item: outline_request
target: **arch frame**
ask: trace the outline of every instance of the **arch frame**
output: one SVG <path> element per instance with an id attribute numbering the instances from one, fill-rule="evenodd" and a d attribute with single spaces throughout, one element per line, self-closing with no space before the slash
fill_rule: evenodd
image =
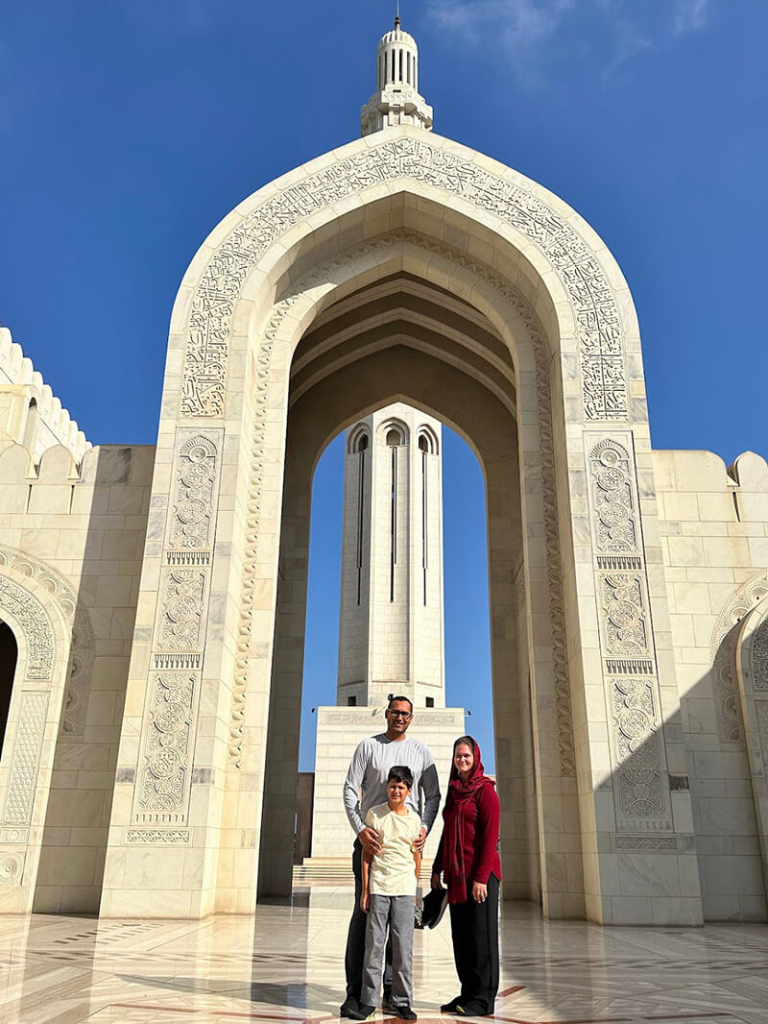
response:
<path id="1" fill-rule="evenodd" d="M 621 848 L 626 865 L 665 852 L 690 865 L 685 839 L 691 804 L 686 793 L 671 794 L 664 768 L 664 837 L 637 835 L 659 824 L 619 819 L 613 794 L 620 673 L 639 672 L 647 683 L 670 771 L 685 771 L 658 527 L 638 328 L 631 297 L 617 265 L 600 239 L 566 204 L 519 174 L 448 140 L 397 127 L 351 144 L 284 176 L 246 200 L 208 237 L 187 271 L 173 310 L 152 502 L 158 520 L 147 542 L 119 767 L 127 781 L 141 772 L 138 741 L 153 729 L 152 695 L 162 672 L 184 672 L 206 712 L 194 739 L 176 755 L 178 768 L 208 779 L 189 794 L 183 829 L 166 819 L 138 829 L 129 794 L 114 803 L 103 915 L 135 912 L 197 917 L 215 910 L 252 913 L 264 768 L 291 359 L 299 340 L 328 305 L 399 266 L 460 296 L 489 321 L 508 346 L 515 367 L 526 533 L 526 587 L 532 599 L 527 633 L 535 656 L 534 691 L 556 725 L 552 747 L 539 752 L 539 769 L 550 782 L 551 807 L 539 818 L 553 827 L 540 853 L 550 916 L 589 916 L 596 921 L 701 922 L 700 897 L 682 890 L 683 863 L 664 903 L 654 903 L 653 888 L 617 878 L 615 854 Z M 608 476 L 589 462 L 594 445 L 609 439 L 625 446 L 638 526 L 631 564 L 634 604 L 623 610 L 646 629 L 646 658 L 628 657 L 611 624 L 617 609 L 604 590 L 624 572 L 624 552 L 600 535 L 598 500 Z M 173 536 L 183 478 L 179 440 L 194 429 L 210 439 L 221 469 L 205 492 L 206 514 L 215 526 L 199 544 L 180 552 Z M 164 868 L 149 886 L 137 855 L 149 845 L 162 846 Z M 167 879 L 193 874 L 203 880 L 168 894 Z M 573 878 L 573 863 L 583 864 L 585 882 Z M 382 238 L 401 230 L 383 256 Z M 549 471 L 536 478 L 545 457 Z"/>
<path id="2" fill-rule="evenodd" d="M 18 653 L 4 746 L 0 766 L 0 913 L 29 913 L 33 908 L 56 745 L 62 723 L 71 670 L 72 623 L 66 609 L 40 579 L 21 571 L 17 564 L 0 564 L 0 617 L 9 626 L 16 640 Z M 19 551 L 19 562 L 27 561 Z"/>

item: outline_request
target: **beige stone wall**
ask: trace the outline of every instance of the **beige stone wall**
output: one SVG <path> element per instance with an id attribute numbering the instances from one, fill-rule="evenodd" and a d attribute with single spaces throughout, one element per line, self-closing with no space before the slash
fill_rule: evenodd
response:
<path id="1" fill-rule="evenodd" d="M 0 910 L 31 909 L 46 912 L 97 912 L 99 905 L 119 739 L 145 537 L 154 454 L 152 446 L 102 446 L 88 449 L 78 467 L 69 450 L 59 445 L 44 452 L 36 468 L 27 448 L 9 443 L 0 455 L 0 577 L 22 593 L 41 590 L 61 616 L 67 631 L 53 653 L 63 664 L 64 702 L 46 682 L 44 673 L 17 673 L 0 769 L 0 857 L 22 858 L 23 885 L 0 886 Z M 27 755 L 31 735 L 36 745 L 36 734 L 23 727 L 25 708 L 48 706 L 28 786 L 35 786 L 26 822 L 18 823 L 17 798 L 23 789 L 12 773 Z M 12 608 L 0 615 L 13 628 L 20 646 L 29 645 L 33 631 L 11 618 Z"/>
<path id="2" fill-rule="evenodd" d="M 721 458 L 707 451 L 657 451 L 653 454 L 675 659 L 688 757 L 690 786 L 705 918 L 711 920 L 764 920 L 766 916 L 765 883 L 745 734 L 744 714 L 738 694 L 735 672 L 739 624 L 768 591 L 768 467 L 762 457 L 747 452 L 728 471 Z"/>

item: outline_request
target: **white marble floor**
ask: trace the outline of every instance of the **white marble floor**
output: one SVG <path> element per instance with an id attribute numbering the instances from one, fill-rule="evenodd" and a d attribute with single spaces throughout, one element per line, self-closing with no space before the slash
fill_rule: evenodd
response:
<path id="1" fill-rule="evenodd" d="M 254 919 L 216 918 L 197 923 L 98 920 L 72 917 L 0 918 L 0 1021 L 60 1024 L 123 1022 L 214 1022 L 261 1021 L 273 1024 L 314 1024 L 336 1019 L 343 988 L 343 952 L 352 891 L 319 888 L 296 898 L 293 906 L 261 905 Z M 768 925 L 711 925 L 698 930 L 601 928 L 577 922 L 545 922 L 530 904 L 507 904 L 502 908 L 502 980 L 494 1018 L 502 1024 L 558 1022 L 574 1024 L 673 1024 L 768 1024 Z M 415 949 L 416 1008 L 423 1024 L 440 1024 L 439 1005 L 457 993 L 447 919 L 433 932 L 417 933 Z"/>

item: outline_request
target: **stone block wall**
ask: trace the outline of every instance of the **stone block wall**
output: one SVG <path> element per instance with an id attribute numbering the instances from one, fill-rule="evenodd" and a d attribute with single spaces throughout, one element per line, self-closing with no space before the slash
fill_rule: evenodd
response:
<path id="1" fill-rule="evenodd" d="M 671 620 L 672 637 L 688 755 L 690 784 L 705 920 L 766 920 L 765 857 L 761 853 L 742 711 L 735 676 L 735 644 L 740 622 L 768 591 L 768 466 L 763 458 L 749 452 L 739 457 L 729 471 L 720 457 L 705 451 L 654 451 L 653 456 Z"/>
<path id="2" fill-rule="evenodd" d="M 46 728 L 38 763 L 51 765 L 49 794 L 41 774 L 36 793 L 30 829 L 0 830 L 0 852 L 24 858 L 23 841 L 39 843 L 39 865 L 33 885 L 33 909 L 43 912 L 97 912 L 99 905 L 119 740 L 145 538 L 155 451 L 154 446 L 89 446 L 78 465 L 70 448 L 59 445 L 44 451 L 38 460 L 26 447 L 13 443 L 6 433 L 0 465 L 0 570 L 43 587 L 65 610 L 72 609 L 71 646 L 62 655 L 70 660 L 64 707 L 54 709 L 57 724 Z M 12 728 L 17 688 L 15 684 L 2 764 L 1 790 L 7 779 L 7 768 L 23 754 L 14 747 L 21 741 Z M 5 908 L 4 893 L 10 897 L 12 886 L 2 886 L 0 910 Z"/>

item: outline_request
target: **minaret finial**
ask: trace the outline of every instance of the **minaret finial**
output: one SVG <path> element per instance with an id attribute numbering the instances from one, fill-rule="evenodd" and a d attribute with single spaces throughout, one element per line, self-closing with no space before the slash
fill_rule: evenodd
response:
<path id="1" fill-rule="evenodd" d="M 394 28 L 383 36 L 379 43 L 377 54 L 377 90 L 361 111 L 361 134 L 364 136 L 391 126 L 406 125 L 431 130 L 433 111 L 419 91 L 419 64 L 418 49 L 415 39 L 401 28 L 400 3 L 396 0 L 396 12 Z"/>

